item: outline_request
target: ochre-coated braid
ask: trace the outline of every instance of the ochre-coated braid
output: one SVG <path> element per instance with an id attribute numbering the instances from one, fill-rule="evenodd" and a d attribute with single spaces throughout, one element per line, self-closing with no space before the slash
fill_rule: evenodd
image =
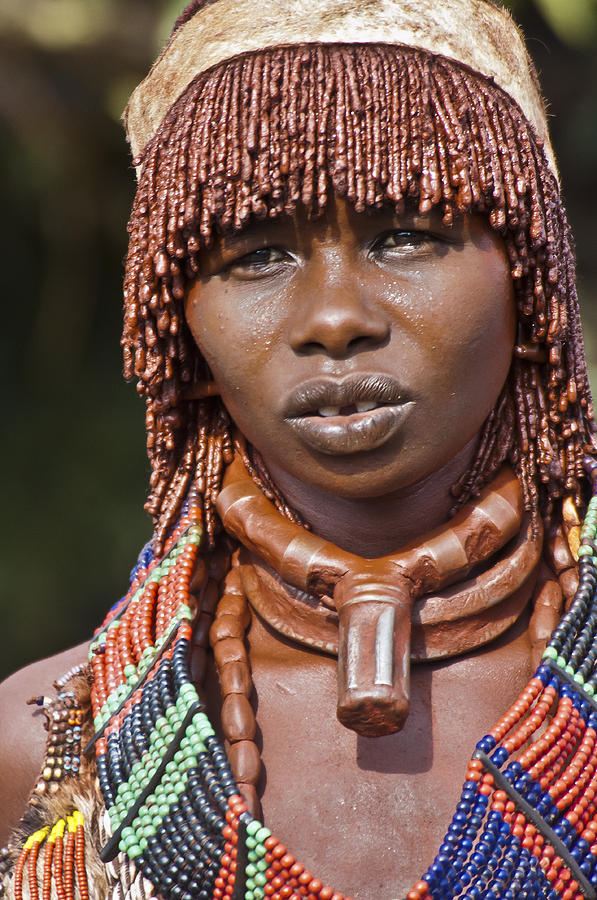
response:
<path id="1" fill-rule="evenodd" d="M 578 588 L 578 575 L 576 565 L 570 551 L 568 541 L 562 526 L 553 526 L 551 535 L 546 544 L 546 557 L 548 563 L 556 575 L 564 597 L 566 609 L 568 609 Z"/>
<path id="2" fill-rule="evenodd" d="M 533 598 L 532 612 L 528 629 L 528 634 L 531 647 L 531 658 L 532 664 L 535 668 L 539 665 L 548 642 L 564 611 L 564 600 L 562 590 L 555 575 L 544 562 L 538 574 L 538 581 Z"/>
<path id="3" fill-rule="evenodd" d="M 291 522 L 301 524 L 303 528 L 307 527 L 300 516 L 288 506 L 282 495 L 272 480 L 261 456 L 255 449 L 247 446 L 245 440 L 237 433 L 234 439 L 234 451 L 242 461 L 252 480 L 267 499 L 271 501 L 279 512 Z"/>
<path id="4" fill-rule="evenodd" d="M 476 458 L 471 469 L 463 475 L 461 480 L 452 489 L 453 494 L 457 499 L 461 496 L 477 496 L 487 476 L 494 477 L 502 464 L 508 449 L 512 444 L 515 416 L 510 392 L 506 387 L 502 392 L 495 407 L 486 421 L 480 436 L 479 445 Z"/>

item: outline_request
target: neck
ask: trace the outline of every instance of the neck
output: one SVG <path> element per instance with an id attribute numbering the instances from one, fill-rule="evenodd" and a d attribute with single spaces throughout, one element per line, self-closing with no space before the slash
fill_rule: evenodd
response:
<path id="1" fill-rule="evenodd" d="M 272 478 L 288 502 L 310 525 L 314 533 L 341 548 L 366 558 L 377 558 L 390 553 L 414 540 L 424 533 L 446 521 L 455 501 L 451 489 L 471 466 L 476 445 L 476 437 L 441 468 L 417 483 L 377 497 L 354 498 L 338 497 L 299 481 L 274 463 L 266 459 L 266 464 Z"/>

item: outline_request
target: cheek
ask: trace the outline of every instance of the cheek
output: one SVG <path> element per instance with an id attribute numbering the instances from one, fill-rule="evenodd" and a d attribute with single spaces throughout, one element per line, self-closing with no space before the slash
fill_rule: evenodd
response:
<path id="1" fill-rule="evenodd" d="M 211 372 L 225 406 L 235 423 L 251 442 L 258 443 L 261 433 L 269 434 L 272 430 L 268 414 L 272 403 L 255 400 L 267 396 L 268 386 L 266 374 L 268 354 L 273 341 L 271 335 L 267 335 L 267 323 L 260 317 L 253 315 L 243 316 L 242 303 L 230 304 L 222 302 L 224 298 L 221 291 L 214 297 L 208 287 L 199 295 L 191 296 L 187 301 L 185 312 L 188 324 L 194 339 Z"/>
<path id="2" fill-rule="evenodd" d="M 453 380 L 471 383 L 474 388 L 478 376 L 481 389 L 484 382 L 503 382 L 510 366 L 514 341 L 515 327 L 513 309 L 508 308 L 500 311 L 495 308 L 487 310 L 487 315 L 480 315 L 478 310 L 471 311 L 470 315 L 451 320 L 450 329 L 443 332 L 450 339 L 442 345 L 446 365 L 450 366 L 450 373 Z"/>
<path id="3" fill-rule="evenodd" d="M 279 339 L 280 323 L 276 317 L 276 304 L 272 303 L 271 298 L 261 296 L 252 290 L 249 299 L 245 298 L 242 291 L 228 288 L 225 282 L 212 278 L 202 285 L 196 285 L 191 291 L 185 306 L 186 319 L 195 341 L 221 388 L 225 390 L 230 386 L 235 391 L 244 384 L 245 380 L 256 378 L 266 365 L 272 349 Z"/>
<path id="4" fill-rule="evenodd" d="M 432 392 L 446 414 L 444 419 L 471 429 L 479 428 L 497 399 L 509 372 L 515 336 L 516 316 L 511 278 L 505 260 L 500 255 L 461 267 L 460 277 L 452 279 L 438 291 L 424 344 L 427 349 Z"/>
<path id="5" fill-rule="evenodd" d="M 239 318 L 235 313 L 234 305 L 229 300 L 225 286 L 219 285 L 216 292 L 209 283 L 202 286 L 197 285 L 192 289 L 185 305 L 186 320 L 192 335 L 219 388 L 227 390 L 229 385 L 234 392 L 242 383 L 242 363 L 245 352 L 244 344 L 252 344 L 252 335 L 243 333 L 239 326 Z"/>

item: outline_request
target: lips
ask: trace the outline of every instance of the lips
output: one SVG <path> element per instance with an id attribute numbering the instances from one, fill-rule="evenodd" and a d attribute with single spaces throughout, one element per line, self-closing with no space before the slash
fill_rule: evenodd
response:
<path id="1" fill-rule="evenodd" d="M 285 405 L 285 418 L 306 444 L 318 451 L 332 455 L 339 455 L 375 449 L 385 443 L 398 431 L 415 404 L 397 381 L 389 375 L 376 374 L 372 375 L 352 375 L 341 379 L 323 378 L 305 382 L 292 392 Z"/>

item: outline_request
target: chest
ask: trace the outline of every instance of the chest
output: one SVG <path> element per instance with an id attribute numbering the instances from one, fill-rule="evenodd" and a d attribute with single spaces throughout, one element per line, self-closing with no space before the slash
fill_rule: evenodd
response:
<path id="1" fill-rule="evenodd" d="M 255 619 L 249 635 L 258 728 L 257 742 L 262 749 L 263 771 L 261 789 L 264 822 L 305 867 L 325 883 L 357 900 L 402 898 L 433 860 L 457 803 L 467 763 L 479 739 L 517 697 L 531 675 L 528 643 L 523 626 L 490 649 L 443 663 L 412 666 L 410 714 L 403 732 L 380 738 L 365 738 L 341 726 L 336 718 L 336 660 L 282 642 Z"/>

